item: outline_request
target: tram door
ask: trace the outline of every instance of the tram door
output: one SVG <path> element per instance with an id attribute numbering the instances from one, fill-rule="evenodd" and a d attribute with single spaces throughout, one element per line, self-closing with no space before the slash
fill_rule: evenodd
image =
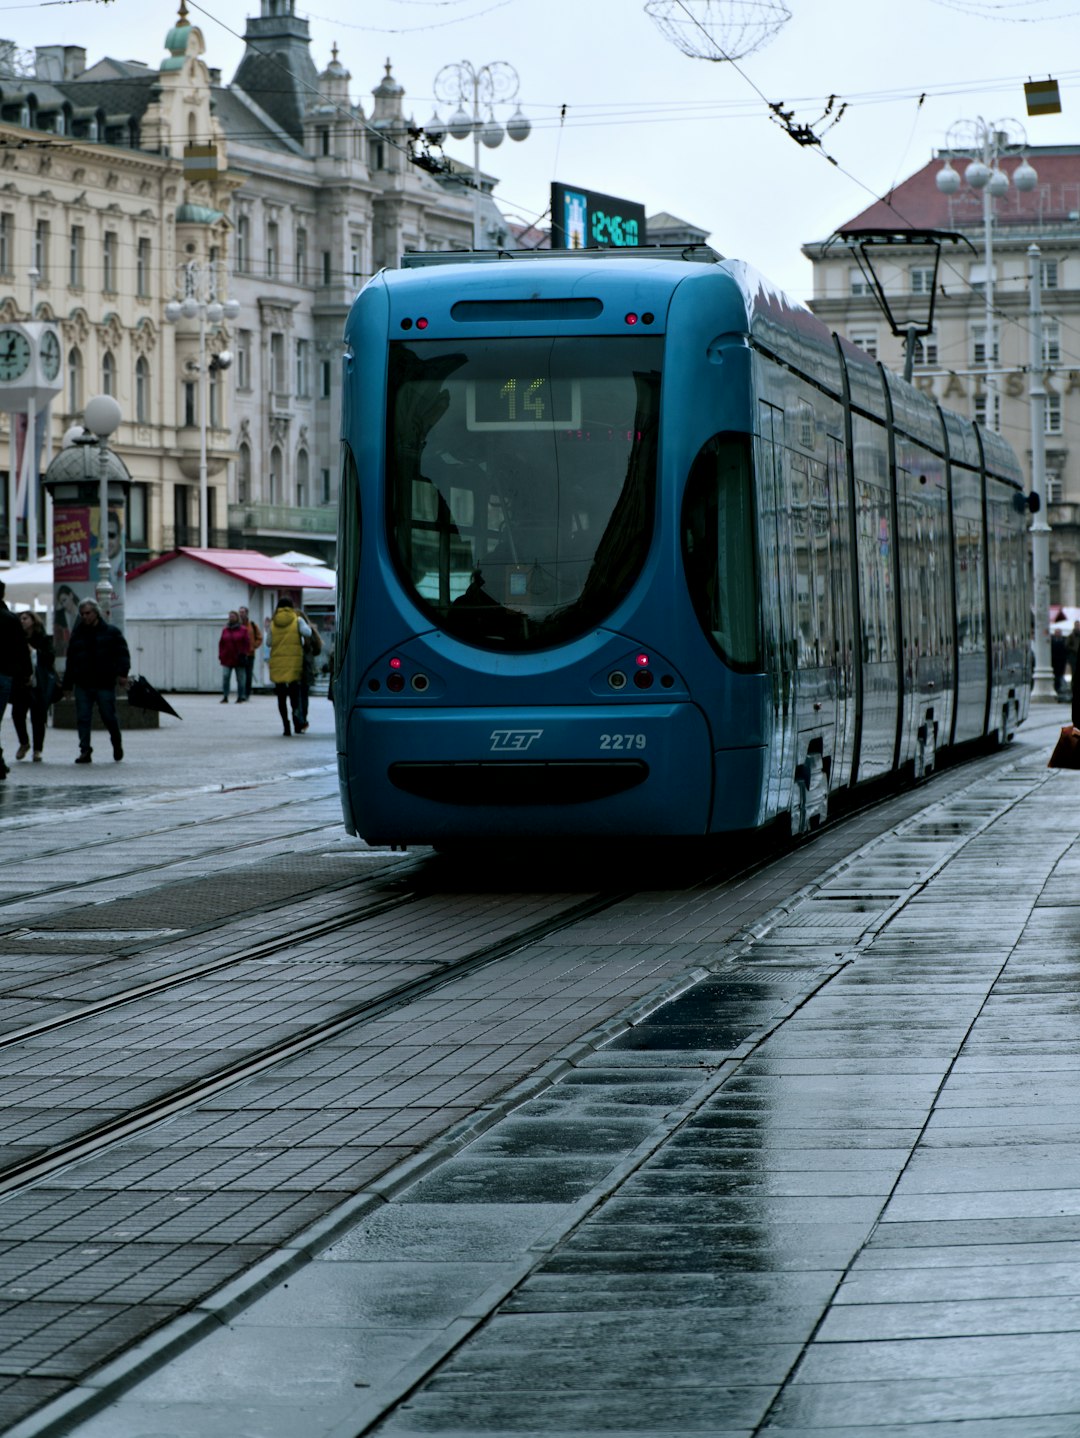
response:
<path id="1" fill-rule="evenodd" d="M 784 462 L 784 412 L 765 401 L 759 401 L 759 431 L 757 463 L 760 532 L 762 611 L 765 663 L 771 682 L 773 719 L 769 761 L 768 809 L 771 816 L 789 807 L 794 768 L 795 736 L 795 639 L 792 627 L 795 615 L 793 549 L 789 484 Z"/>

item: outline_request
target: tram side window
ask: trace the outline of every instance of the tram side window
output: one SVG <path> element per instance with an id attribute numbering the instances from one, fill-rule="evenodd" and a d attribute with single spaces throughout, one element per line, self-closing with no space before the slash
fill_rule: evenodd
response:
<path id="1" fill-rule="evenodd" d="M 335 672 L 339 673 L 348 644 L 355 608 L 358 584 L 361 540 L 361 520 L 359 502 L 358 474 L 354 457 L 348 444 L 343 442 L 337 553 L 337 573 L 338 591 L 334 662 Z"/>
<path id="2" fill-rule="evenodd" d="M 760 653 L 750 451 L 747 435 L 717 435 L 701 448 L 691 468 L 683 505 L 683 554 L 688 586 L 700 624 L 724 660 L 736 670 L 760 669 Z"/>
<path id="3" fill-rule="evenodd" d="M 864 417 L 856 415 L 853 419 L 853 435 L 856 482 L 858 572 L 859 576 L 863 659 L 865 663 L 892 662 L 896 657 L 895 618 L 893 581 L 894 543 L 888 473 L 887 436 L 882 428 Z"/>

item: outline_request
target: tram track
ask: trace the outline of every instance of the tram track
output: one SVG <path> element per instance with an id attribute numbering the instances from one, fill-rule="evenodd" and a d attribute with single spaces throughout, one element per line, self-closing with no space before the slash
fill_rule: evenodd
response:
<path id="1" fill-rule="evenodd" d="M 332 1018 L 305 1027 L 254 1054 L 229 1063 L 95 1126 L 38 1154 L 0 1166 L 0 1197 L 29 1186 L 60 1168 L 93 1155 L 254 1076 L 277 1063 L 318 1046 L 355 1025 L 377 1019 L 395 1009 L 438 991 L 449 983 L 545 939 L 571 925 L 606 910 L 628 897 L 626 892 L 594 895 L 547 919 L 483 947 L 433 973 L 426 973 L 396 985 L 388 992 L 346 1007 Z M 177 985 L 164 982 L 106 1000 L 88 1010 L 6 1037 L 0 1047 L 28 1041 L 57 1027 L 116 1008 L 146 993 Z M 276 945 L 261 946 L 271 952 L 298 941 L 293 934 Z M 350 927 L 355 920 L 322 926 L 323 933 Z M 386 909 L 406 907 L 408 900 L 387 903 Z M 237 955 L 210 968 L 244 961 Z M 188 982 L 190 974 L 176 981 Z"/>

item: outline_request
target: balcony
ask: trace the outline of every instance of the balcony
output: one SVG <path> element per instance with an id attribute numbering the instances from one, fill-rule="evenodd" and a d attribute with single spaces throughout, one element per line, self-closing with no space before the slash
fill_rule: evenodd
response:
<path id="1" fill-rule="evenodd" d="M 337 509 L 336 505 L 303 507 L 252 503 L 248 504 L 230 504 L 228 508 L 229 529 L 248 538 L 263 536 L 299 538 L 310 536 L 332 539 L 336 536 L 337 522 Z"/>

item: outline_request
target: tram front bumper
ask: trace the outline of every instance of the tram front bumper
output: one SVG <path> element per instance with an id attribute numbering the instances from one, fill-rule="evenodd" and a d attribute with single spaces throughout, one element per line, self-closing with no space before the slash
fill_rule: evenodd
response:
<path id="1" fill-rule="evenodd" d="M 358 833 L 372 843 L 426 843 L 460 837 L 703 834 L 707 828 L 711 802 L 712 766 L 708 729 L 701 711 L 691 703 L 669 704 L 468 710 L 410 709 L 358 706 L 351 714 L 342 775 Z"/>

